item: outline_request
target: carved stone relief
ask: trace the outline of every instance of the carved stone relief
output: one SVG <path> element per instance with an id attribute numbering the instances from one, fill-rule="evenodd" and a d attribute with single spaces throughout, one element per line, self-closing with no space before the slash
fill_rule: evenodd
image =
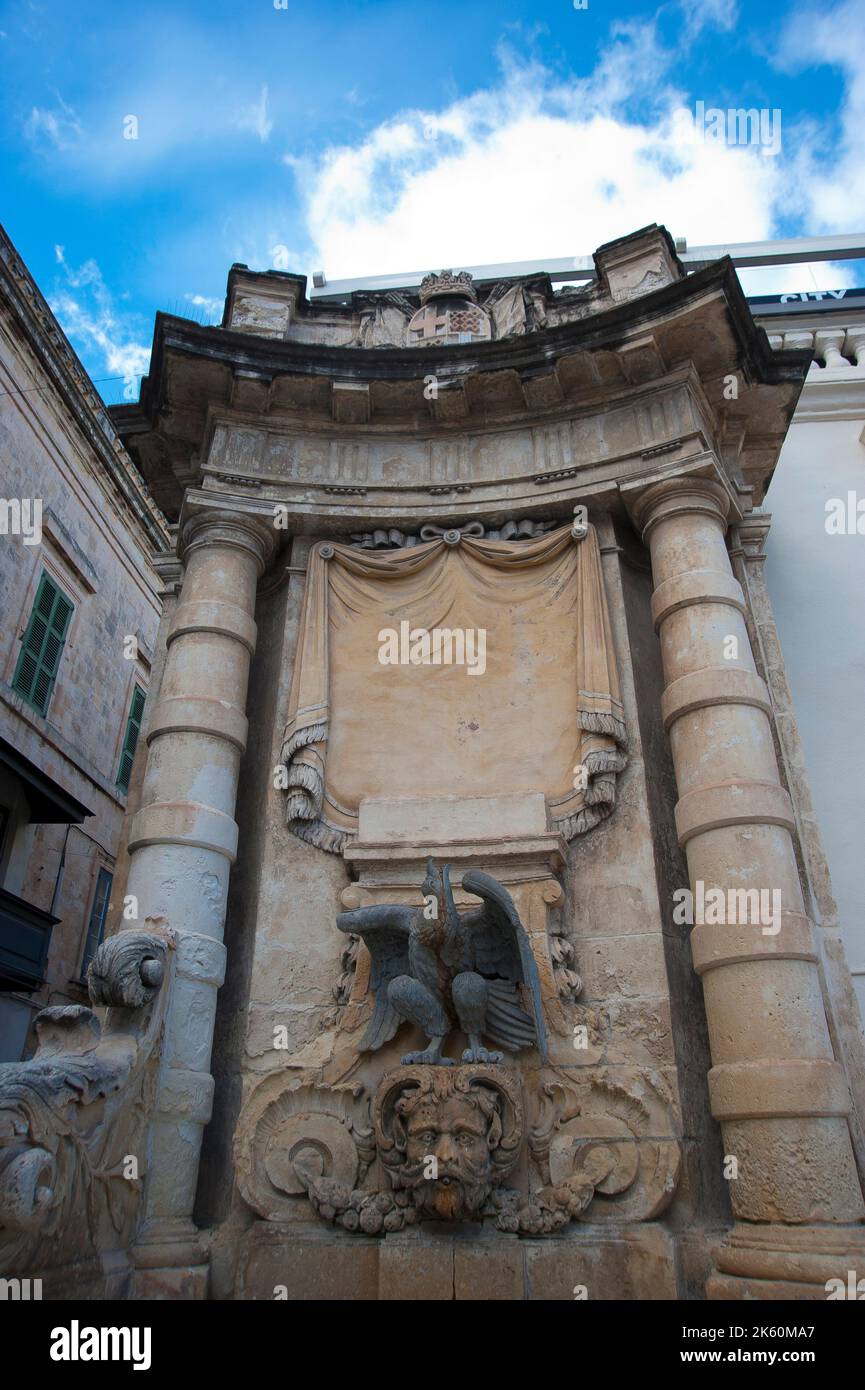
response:
<path id="1" fill-rule="evenodd" d="M 91 1002 L 109 1008 L 104 1026 L 90 1008 L 77 1005 L 45 1008 L 36 1018 L 37 1052 L 28 1062 L 0 1065 L 0 1271 L 46 1270 L 103 1249 L 124 1248 L 131 1235 L 143 1178 L 140 1139 L 147 1099 L 148 1064 L 160 1032 L 163 1008 L 161 989 L 174 939 L 167 930 L 125 931 L 101 944 L 88 972 Z M 127 1162 L 131 1155 L 141 1167 L 136 1174 Z"/>
<path id="2" fill-rule="evenodd" d="M 264 1218 L 275 1221 L 298 1220 L 304 1194 L 320 1220 L 362 1235 L 384 1235 L 421 1222 L 488 1221 L 501 1231 L 531 1236 L 548 1235 L 579 1219 L 621 1222 L 649 1220 L 661 1214 L 675 1193 L 681 1165 L 672 1098 L 658 1075 L 634 1071 L 613 1079 L 603 1070 L 577 1076 L 550 1069 L 531 1074 L 531 1085 L 514 1070 L 499 1065 L 463 1064 L 451 1067 L 410 1064 L 387 1071 L 372 1091 L 362 1084 L 328 1087 L 301 1081 L 292 1087 L 283 1075 L 267 1078 L 251 1097 L 241 1117 L 236 1148 L 239 1187 L 246 1201 Z"/>
<path id="3" fill-rule="evenodd" d="M 675 1099 L 660 1073 L 644 1069 L 598 1067 L 585 1051 L 577 1062 L 572 1045 L 574 1000 L 581 989 L 574 950 L 554 912 L 563 892 L 552 876 L 534 877 L 513 885 L 516 899 L 493 877 L 473 870 L 463 875 L 458 905 L 447 874 L 429 862 L 420 906 L 390 902 L 360 884 L 345 890 L 338 926 L 347 936 L 337 988 L 338 1015 L 328 1046 L 305 1059 L 301 1053 L 261 1083 L 248 1100 L 238 1124 L 236 1151 L 239 1186 L 246 1201 L 267 1220 L 302 1221 L 305 1198 L 320 1219 L 350 1232 L 382 1236 L 421 1222 L 487 1221 L 503 1232 L 538 1237 L 560 1231 L 573 1220 L 641 1221 L 657 1217 L 675 1193 L 680 1163 Z M 392 1065 L 403 1023 L 413 1023 L 430 1041 Z M 469 1045 L 457 1062 L 447 1052 L 450 1027 L 461 1027 Z M 555 1055 L 569 1059 L 563 1064 L 546 1062 L 547 1031 L 560 1042 Z M 502 1012 L 497 987 L 518 991 L 510 1011 Z M 497 1042 L 503 1051 L 487 1051 L 486 1042 Z"/>
<path id="4" fill-rule="evenodd" d="M 489 527 L 476 520 L 457 527 L 444 527 L 430 523 L 423 525 L 418 533 L 405 533 L 395 528 L 383 529 L 352 534 L 350 540 L 353 547 L 364 549 L 388 549 L 409 548 L 440 537 L 447 543 L 455 543 L 458 536 L 467 535 L 493 540 L 509 541 L 535 538 L 555 528 L 560 523 L 556 521 L 535 521 L 529 518 L 518 520 L 509 520 L 499 527 Z"/>

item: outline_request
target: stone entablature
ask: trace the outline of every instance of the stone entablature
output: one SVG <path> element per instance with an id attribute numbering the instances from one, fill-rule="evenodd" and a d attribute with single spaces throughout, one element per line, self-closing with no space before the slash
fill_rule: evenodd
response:
<path id="1" fill-rule="evenodd" d="M 737 472 L 760 496 L 798 393 L 806 352 L 774 352 L 754 323 L 730 262 L 722 261 L 685 278 L 658 228 L 599 251 L 599 277 L 588 314 L 568 322 L 527 322 L 522 333 L 465 344 L 408 348 L 399 342 L 376 349 L 342 343 L 305 343 L 238 330 L 238 325 L 215 329 L 161 317 L 150 377 L 143 382 L 140 405 L 115 409 L 114 416 L 160 501 L 173 519 L 179 512 L 183 486 L 200 484 L 225 446 L 218 441 L 220 426 L 268 428 L 270 467 L 284 479 L 298 466 L 300 479 L 327 487 L 369 487 L 393 477 L 437 487 L 483 479 L 484 461 L 467 450 L 467 436 L 486 436 L 495 468 L 538 479 L 538 488 L 574 467 L 579 475 L 597 458 L 614 474 L 629 452 L 671 447 L 697 429 L 731 441 Z M 495 431 L 530 427 L 537 437 L 518 468 L 507 469 Z M 292 453 L 299 428 L 322 437 L 319 451 L 294 464 Z M 223 469 L 242 489 L 251 485 L 249 468 L 237 456 Z M 439 443 L 440 461 L 425 464 L 418 452 L 425 434 Z M 672 410 L 669 420 L 625 423 L 641 402 L 650 417 Z M 365 459 L 377 436 L 383 461 Z M 310 314 L 333 312 L 315 301 Z"/>
<path id="2" fill-rule="evenodd" d="M 712 411 L 693 372 L 682 369 L 655 386 L 639 387 L 602 407 L 598 404 L 549 422 L 528 424 L 513 419 L 474 430 L 465 425 L 458 434 L 419 429 L 410 436 L 387 434 L 371 425 L 351 436 L 334 438 L 332 428 L 282 429 L 275 418 L 268 428 L 214 415 L 211 446 L 202 470 L 202 489 L 215 497 L 222 493 L 244 497 L 244 505 L 261 512 L 283 504 L 290 512 L 289 530 L 318 526 L 326 535 L 342 528 L 342 517 L 356 518 L 373 527 L 419 525 L 441 519 L 442 524 L 466 515 L 491 519 L 505 507 L 509 515 L 565 514 L 572 510 L 575 485 L 586 500 L 601 499 L 619 477 L 645 470 L 647 460 L 664 459 L 671 462 L 706 451 L 712 428 Z"/>

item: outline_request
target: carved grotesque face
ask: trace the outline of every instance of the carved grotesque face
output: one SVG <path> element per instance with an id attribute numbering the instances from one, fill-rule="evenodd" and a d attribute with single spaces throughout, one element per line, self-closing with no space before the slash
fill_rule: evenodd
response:
<path id="1" fill-rule="evenodd" d="M 479 1211 L 488 1196 L 492 1186 L 491 1121 L 497 1120 L 497 1110 L 480 1104 L 474 1096 L 457 1094 L 437 1102 L 429 1098 L 407 1114 L 405 1161 L 401 1170 L 401 1185 L 411 1189 L 414 1206 L 427 1217 L 450 1221 L 459 1220 Z"/>

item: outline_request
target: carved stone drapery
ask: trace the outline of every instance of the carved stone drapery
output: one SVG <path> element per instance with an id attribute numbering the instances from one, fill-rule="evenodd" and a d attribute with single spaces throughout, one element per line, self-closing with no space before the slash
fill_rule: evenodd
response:
<path id="1" fill-rule="evenodd" d="M 332 852 L 341 852 L 357 834 L 357 809 L 361 797 L 379 795 L 512 794 L 545 789 L 553 828 L 568 839 L 587 831 L 613 811 L 616 775 L 624 766 L 625 731 L 595 530 L 577 541 L 571 528 L 564 527 L 529 542 L 492 542 L 458 534 L 412 548 L 377 554 L 331 544 L 314 546 L 309 557 L 302 625 L 282 754 L 287 771 L 287 820 L 298 837 Z M 484 631 L 490 666 L 471 675 L 444 662 L 377 664 L 379 629 L 402 624 L 409 630 Z M 436 692 L 413 682 L 418 663 L 432 667 Z M 525 719 L 532 719 L 533 746 L 529 752 Z M 362 727 L 357 722 L 364 702 L 369 710 Z"/>
<path id="2" fill-rule="evenodd" d="M 457 532 L 463 535 L 502 541 L 534 539 L 556 528 L 558 523 L 554 521 L 536 521 L 530 518 L 510 520 L 500 526 L 490 527 L 479 521 L 475 521 L 455 527 L 444 527 L 432 524 L 423 525 L 418 532 L 407 533 L 395 528 L 380 529 L 352 534 L 351 543 L 354 548 L 380 550 L 411 548 L 440 536 Z"/>

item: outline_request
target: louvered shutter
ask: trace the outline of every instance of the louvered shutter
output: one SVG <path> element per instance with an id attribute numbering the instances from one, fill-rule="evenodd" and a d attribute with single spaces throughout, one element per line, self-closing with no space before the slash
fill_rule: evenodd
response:
<path id="1" fill-rule="evenodd" d="M 80 974 L 82 979 L 86 979 L 88 968 L 97 949 L 103 939 L 113 877 L 112 872 L 100 867 L 89 920 Z"/>
<path id="2" fill-rule="evenodd" d="M 74 606 L 47 574 L 42 573 L 33 608 L 24 636 L 12 684 L 14 689 L 24 696 L 43 716 L 47 711 Z"/>
<path id="3" fill-rule="evenodd" d="M 145 693 L 142 688 L 135 685 L 129 712 L 117 780 L 117 785 L 124 793 L 128 791 L 134 757 L 140 731 L 145 701 Z"/>

